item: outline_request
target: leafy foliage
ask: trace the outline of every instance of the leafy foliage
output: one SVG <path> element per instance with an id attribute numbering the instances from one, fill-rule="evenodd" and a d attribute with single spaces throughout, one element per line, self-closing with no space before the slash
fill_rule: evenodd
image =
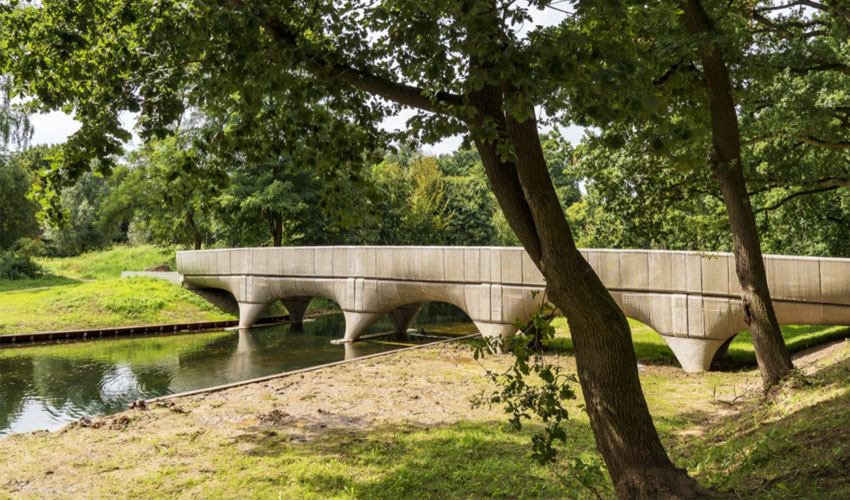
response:
<path id="1" fill-rule="evenodd" d="M 488 340 L 485 346 L 476 348 L 474 354 L 475 360 L 486 354 L 486 349 L 513 353 L 512 365 L 502 373 L 487 372 L 488 378 L 500 388 L 489 395 L 484 394 L 474 401 L 474 405 L 501 404 L 508 415 L 511 426 L 517 430 L 521 429 L 524 421 L 538 416 L 545 425 L 543 431 L 532 435 L 532 457 L 542 464 L 555 462 L 557 457 L 556 441 L 566 442 L 565 422 L 570 414 L 561 402 L 577 398 L 572 386 L 579 381 L 574 374 L 563 373 L 559 366 L 547 362 L 542 349 L 544 344 L 554 337 L 555 330 L 550 323 L 554 309 L 543 300 L 527 325 L 517 325 L 523 327 L 520 333 L 508 339 Z"/>
<path id="2" fill-rule="evenodd" d="M 13 280 L 34 279 L 44 275 L 44 270 L 40 265 L 33 261 L 31 257 L 8 252 L 0 252 L 0 279 L 7 280 Z"/>

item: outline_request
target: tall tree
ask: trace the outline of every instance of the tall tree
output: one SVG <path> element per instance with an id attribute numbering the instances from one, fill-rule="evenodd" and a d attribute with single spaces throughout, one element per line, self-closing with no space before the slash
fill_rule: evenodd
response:
<path id="1" fill-rule="evenodd" d="M 36 202 L 27 198 L 35 180 L 35 172 L 28 168 L 32 163 L 21 157 L 27 153 L 7 154 L 0 153 L 0 209 L 0 251 L 11 249 L 20 238 L 35 237 L 39 235 L 39 224 L 36 215 L 40 207 Z"/>
<path id="2" fill-rule="evenodd" d="M 198 249 L 212 241 L 211 216 L 215 208 L 217 197 L 228 181 L 223 172 L 211 166 L 206 156 L 193 147 L 187 134 L 179 131 L 176 135 L 153 141 L 128 155 L 130 171 L 120 186 L 117 194 L 133 207 L 137 216 L 135 223 L 141 225 L 157 242 L 186 244 Z"/>
<path id="3" fill-rule="evenodd" d="M 112 2 L 85 0 L 74 3 L 44 0 L 39 8 L 23 9 L 5 17 L 1 26 L 8 33 L 7 66 L 28 94 L 36 95 L 47 108 L 71 104 L 83 126 L 67 143 L 63 171 L 72 174 L 87 169 L 91 156 L 108 160 L 128 135 L 117 118 L 122 109 L 142 111 L 142 138 L 159 134 L 183 112 L 176 82 L 191 82 L 189 102 L 204 102 L 205 108 L 237 91 L 242 95 L 276 95 L 291 82 L 307 80 L 339 99 L 372 104 L 361 111 L 367 119 L 376 119 L 387 110 L 387 102 L 419 111 L 407 125 L 426 142 L 462 132 L 469 134 L 481 157 L 491 187 L 511 227 L 547 282 L 548 297 L 568 317 L 576 350 L 576 364 L 591 426 L 619 496 L 623 498 L 694 498 L 704 493 L 698 484 L 671 463 L 656 432 L 641 389 L 629 326 L 621 310 L 577 249 L 546 164 L 538 132 L 537 105 L 556 115 L 561 101 L 551 99 L 595 61 L 576 46 L 584 33 L 572 30 L 569 20 L 557 26 L 521 31 L 522 24 L 532 22 L 528 6 L 501 0 L 482 1 L 444 0 L 426 3 L 408 0 L 334 2 L 318 0 L 281 4 L 257 1 L 213 2 L 142 1 Z M 551 2 L 541 0 L 533 5 L 547 9 Z"/>
<path id="4" fill-rule="evenodd" d="M 702 40 L 699 55 L 708 92 L 713 151 L 709 161 L 709 166 L 721 190 L 729 218 L 732 234 L 737 276 L 741 289 L 741 296 L 745 322 L 750 328 L 756 355 L 765 388 L 769 388 L 786 376 L 793 368 L 790 354 L 785 346 L 771 299 L 756 221 L 745 183 L 741 149 L 741 137 L 732 82 L 723 48 L 718 40 L 721 35 L 716 28 L 715 22 L 699 0 L 684 0 L 681 5 L 683 21 L 689 32 Z"/>

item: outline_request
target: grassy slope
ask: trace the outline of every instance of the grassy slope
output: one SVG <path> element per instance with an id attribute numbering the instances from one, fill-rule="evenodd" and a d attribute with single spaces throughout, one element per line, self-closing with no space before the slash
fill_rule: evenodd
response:
<path id="1" fill-rule="evenodd" d="M 6 334 L 84 328 L 229 319 L 234 317 L 223 313 L 196 295 L 174 284 L 161 280 L 142 278 L 127 279 L 110 279 L 63 286 L 42 290 L 0 294 L 0 334 Z"/>
<path id="2" fill-rule="evenodd" d="M 108 250 L 87 253 L 74 257 L 42 259 L 38 262 L 54 275 L 83 279 L 107 279 L 120 277 L 121 271 L 141 271 L 149 267 L 167 264 L 174 270 L 175 264 L 176 252 L 175 248 L 163 248 L 146 245 L 133 247 L 129 246 L 116 246 Z"/>
<path id="3" fill-rule="evenodd" d="M 63 276 L 49 275 L 34 279 L 12 280 L 0 280 L 0 292 L 4 292 L 39 288 L 65 285 L 78 283 L 78 280 Z"/>
<path id="4" fill-rule="evenodd" d="M 16 467 L 0 468 L 0 496 L 32 497 L 315 498 L 591 498 L 590 493 L 577 480 L 578 476 L 609 497 L 611 485 L 567 466 L 576 457 L 589 464 L 601 463 L 579 400 L 573 402 L 562 459 L 553 469 L 534 464 L 528 456 L 531 425 L 518 433 L 511 430 L 498 409 L 470 409 L 468 398 L 487 388 L 483 369 L 503 369 L 507 357 L 487 357 L 480 366 L 471 359 L 471 351 L 458 346 L 443 345 L 316 371 L 306 376 L 291 377 L 176 401 L 187 413 L 174 413 L 165 408 L 128 412 L 129 426 L 110 429 L 111 416 L 100 429 L 73 427 L 58 432 L 18 435 L 0 440 L 0 454 Z M 759 376 L 756 370 L 690 375 L 665 365 L 649 365 L 641 370 L 642 383 L 660 433 L 674 461 L 725 498 L 847 498 L 850 493 L 850 416 L 850 342 L 841 342 L 816 364 L 803 367 L 810 376 L 780 388 L 765 399 L 757 392 Z M 552 355 L 551 360 L 571 371 L 575 369 L 571 355 Z M 260 418 L 277 408 L 281 420 L 267 423 Z M 733 402 L 735 393 L 747 395 Z"/>

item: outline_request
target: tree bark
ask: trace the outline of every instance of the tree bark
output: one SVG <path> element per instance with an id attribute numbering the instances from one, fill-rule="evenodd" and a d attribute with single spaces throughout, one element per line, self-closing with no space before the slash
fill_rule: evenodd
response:
<path id="1" fill-rule="evenodd" d="M 282 246 L 282 214 L 275 214 L 272 216 L 273 222 L 273 246 L 278 247 Z"/>
<path id="2" fill-rule="evenodd" d="M 194 249 L 199 251 L 202 247 L 202 239 L 200 234 L 194 221 L 193 215 L 190 211 L 185 214 L 185 220 L 190 229 L 193 237 Z"/>
<path id="3" fill-rule="evenodd" d="M 472 94 L 470 100 L 481 115 L 496 121 L 501 136 L 509 140 L 516 155 L 516 163 L 502 162 L 494 146 L 477 138 L 473 124 L 473 136 L 492 187 L 504 214 L 546 280 L 549 298 L 568 318 L 574 344 L 578 374 L 596 444 L 606 463 L 619 498 L 698 498 L 708 493 L 682 469 L 676 468 L 669 459 L 658 436 L 642 392 L 630 330 L 624 315 L 601 281 L 576 247 L 568 224 L 565 219 L 545 162 L 534 117 L 519 123 L 502 112 L 503 90 L 490 86 Z"/>
<path id="4" fill-rule="evenodd" d="M 716 42 L 701 52 L 701 57 L 709 94 L 712 135 L 714 153 L 709 165 L 720 186 L 730 223 L 737 276 L 741 289 L 741 298 L 746 322 L 750 329 L 758 363 L 765 389 L 768 389 L 789 374 L 793 365 L 781 334 L 768 287 L 763 257 L 754 214 L 744 180 L 738 119 L 727 66 L 722 51 Z M 681 3 L 684 24 L 692 35 L 714 34 L 713 23 L 699 0 L 686 0 Z"/>

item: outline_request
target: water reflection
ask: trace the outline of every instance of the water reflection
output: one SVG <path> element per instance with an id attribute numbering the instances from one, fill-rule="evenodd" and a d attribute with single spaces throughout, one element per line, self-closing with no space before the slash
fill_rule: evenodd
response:
<path id="1" fill-rule="evenodd" d="M 305 323 L 301 332 L 285 326 L 269 327 L 237 332 L 226 332 L 85 342 L 46 346 L 0 349 L 0 435 L 43 429 L 56 429 L 83 416 L 111 414 L 124 410 L 128 402 L 141 398 L 147 398 L 218 385 L 400 348 L 401 344 L 418 344 L 433 341 L 433 338 L 410 335 L 392 338 L 393 343 L 383 343 L 384 338 L 352 344 L 334 345 L 329 340 L 343 337 L 344 320 L 341 314 L 333 314 Z M 429 304 L 420 314 L 412 327 L 432 332 L 470 333 L 476 331 L 468 318 L 456 308 L 442 304 Z M 385 317 L 369 331 L 383 332 L 392 330 L 392 323 Z"/>

